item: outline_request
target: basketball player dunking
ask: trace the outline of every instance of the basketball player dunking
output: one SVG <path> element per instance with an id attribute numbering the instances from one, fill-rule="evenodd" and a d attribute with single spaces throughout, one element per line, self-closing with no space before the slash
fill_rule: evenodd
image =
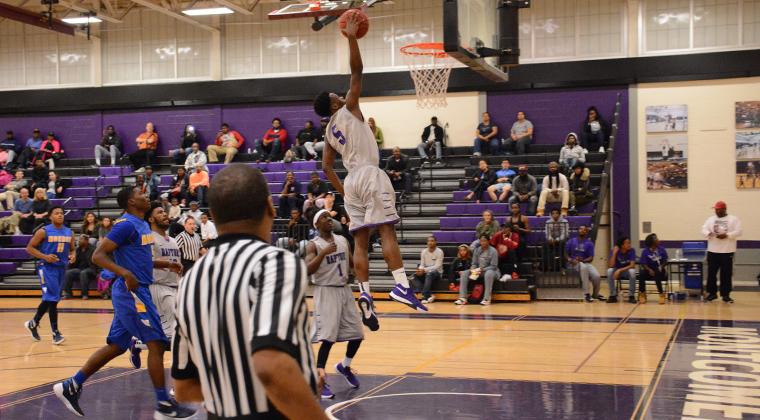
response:
<path id="1" fill-rule="evenodd" d="M 350 217 L 349 228 L 355 239 L 355 247 L 353 256 L 354 268 L 360 289 L 359 306 L 362 312 L 362 321 L 373 331 L 379 328 L 372 301 L 369 284 L 369 245 L 370 231 L 376 228 L 380 234 L 384 257 L 396 283 L 395 288 L 389 293 L 392 299 L 421 311 L 427 311 L 410 288 L 399 248 L 394 226 L 400 219 L 395 208 L 395 192 L 388 177 L 379 167 L 379 154 L 374 136 L 359 107 L 359 100 L 362 88 L 362 77 L 363 65 L 356 34 L 359 26 L 359 17 L 355 14 L 349 17 L 343 30 L 349 43 L 351 76 L 349 92 L 343 98 L 334 93 L 322 92 L 315 98 L 314 107 L 317 114 L 331 119 L 326 128 L 326 142 L 323 154 L 323 169 L 331 183 L 343 196 L 346 210 Z M 340 154 L 348 174 L 343 185 L 333 168 L 336 154 Z"/>

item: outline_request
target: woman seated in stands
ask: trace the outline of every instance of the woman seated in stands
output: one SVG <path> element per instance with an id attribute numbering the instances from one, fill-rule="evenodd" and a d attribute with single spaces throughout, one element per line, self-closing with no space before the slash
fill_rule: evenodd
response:
<path id="1" fill-rule="evenodd" d="M 520 238 L 518 234 L 512 231 L 512 226 L 509 224 L 505 224 L 502 231 L 495 234 L 491 239 L 490 244 L 496 249 L 499 256 L 499 270 L 505 277 L 515 279 L 519 278 L 518 272 L 518 268 L 516 251 L 520 242 Z"/>
<path id="2" fill-rule="evenodd" d="M 43 141 L 34 159 L 35 161 L 40 160 L 46 163 L 51 170 L 55 168 L 56 161 L 60 159 L 64 153 L 60 141 L 56 139 L 53 132 L 49 132 L 46 140 Z"/>
<path id="3" fill-rule="evenodd" d="M 660 241 L 655 233 L 651 233 L 645 239 L 645 244 L 646 248 L 641 252 L 640 263 L 641 269 L 639 275 L 639 299 L 640 303 L 646 303 L 646 281 L 655 281 L 659 296 L 659 304 L 666 304 L 666 296 L 663 290 L 662 282 L 667 280 L 667 273 L 666 266 L 668 259 L 668 255 L 664 247 L 660 246 Z"/>
<path id="4" fill-rule="evenodd" d="M 40 226 L 47 224 L 50 209 L 52 206 L 47 197 L 45 189 L 41 188 L 37 188 L 35 191 L 32 207 L 32 215 L 30 216 L 32 219 L 32 232 Z"/>
<path id="5" fill-rule="evenodd" d="M 173 178 L 169 191 L 166 193 L 167 197 L 170 201 L 176 198 L 180 203 L 183 207 L 185 205 L 187 197 L 187 191 L 189 180 L 184 167 L 179 167 L 176 174 Z"/>
<path id="6" fill-rule="evenodd" d="M 463 272 L 470 269 L 472 256 L 471 253 L 471 247 L 461 243 L 458 247 L 457 255 L 450 265 L 448 274 L 449 284 L 449 290 L 457 292 L 459 289 L 459 280 Z"/>
<path id="7" fill-rule="evenodd" d="M 617 297 L 618 291 L 616 285 L 616 280 L 628 279 L 629 303 L 636 303 L 635 291 L 636 287 L 636 251 L 632 248 L 630 239 L 627 237 L 621 237 L 617 242 L 615 247 L 612 250 L 608 265 L 607 278 L 610 291 L 610 296 L 606 302 L 613 303 L 617 302 Z"/>
<path id="8" fill-rule="evenodd" d="M 108 235 L 113 227 L 113 223 L 111 217 L 103 217 L 97 231 L 98 232 L 97 239 L 99 242 Z"/>
<path id="9" fill-rule="evenodd" d="M 94 212 L 87 212 L 84 218 L 81 230 L 82 234 L 84 234 L 88 236 L 90 244 L 93 245 L 97 242 L 99 225 L 98 220 Z"/>
<path id="10" fill-rule="evenodd" d="M 46 190 L 47 197 L 50 199 L 57 198 L 62 198 L 65 190 L 68 183 L 63 180 L 58 179 L 57 174 L 51 170 L 48 175 L 49 178 L 48 183 Z"/>
<path id="11" fill-rule="evenodd" d="M 527 247 L 528 235 L 531 231 L 528 217 L 522 214 L 520 206 L 517 202 L 510 205 L 510 214 L 506 219 L 505 223 L 512 226 L 512 231 L 518 234 L 520 238 L 519 245 L 517 249 L 517 255 L 518 263 L 524 260 Z"/>
<path id="12" fill-rule="evenodd" d="M 577 162 L 585 162 L 585 153 L 583 148 L 579 146 L 577 136 L 575 133 L 571 132 L 566 137 L 565 146 L 560 150 L 559 162 L 562 164 L 565 171 L 570 171 Z"/>
<path id="13" fill-rule="evenodd" d="M 583 148 L 589 150 L 595 150 L 599 147 L 599 152 L 604 152 L 604 148 L 606 147 L 607 136 L 609 135 L 609 125 L 602 117 L 595 106 L 590 106 L 587 111 L 587 116 L 582 124 L 580 141 Z"/>
<path id="14" fill-rule="evenodd" d="M 480 245 L 474 250 L 471 268 L 462 272 L 460 276 L 460 287 L 458 299 L 455 302 L 456 305 L 463 305 L 467 304 L 467 286 L 469 281 L 484 280 L 484 293 L 481 305 L 490 305 L 491 296 L 494 282 L 501 276 L 498 268 L 499 260 L 498 253 L 490 244 L 490 238 L 486 235 L 482 235 L 479 239 Z"/>
<path id="15" fill-rule="evenodd" d="M 472 186 L 471 191 L 465 198 L 467 201 L 475 199 L 476 203 L 480 203 L 480 200 L 483 193 L 487 188 L 496 182 L 496 177 L 494 171 L 491 170 L 485 160 L 479 160 L 479 167 L 478 171 L 470 182 Z"/>
<path id="16" fill-rule="evenodd" d="M 475 229 L 476 231 L 476 238 L 480 238 L 484 234 L 491 237 L 497 233 L 500 229 L 500 225 L 495 219 L 492 211 L 487 209 L 482 214 L 482 219 L 477 225 Z M 475 239 L 470 246 L 472 252 L 479 244 L 479 239 Z"/>
<path id="17" fill-rule="evenodd" d="M 573 214 L 577 214 L 577 207 L 585 205 L 593 201 L 594 197 L 590 189 L 590 171 L 583 162 L 576 162 L 572 168 L 572 172 L 569 178 L 570 195 L 569 199 L 570 203 L 570 208 L 569 213 Z"/>

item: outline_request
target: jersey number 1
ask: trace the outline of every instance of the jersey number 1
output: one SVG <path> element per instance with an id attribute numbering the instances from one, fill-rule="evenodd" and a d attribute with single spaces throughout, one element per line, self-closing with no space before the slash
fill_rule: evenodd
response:
<path id="1" fill-rule="evenodd" d="M 344 277 L 344 276 L 342 272 L 342 265 L 339 263 L 337 267 L 339 272 L 340 277 Z"/>

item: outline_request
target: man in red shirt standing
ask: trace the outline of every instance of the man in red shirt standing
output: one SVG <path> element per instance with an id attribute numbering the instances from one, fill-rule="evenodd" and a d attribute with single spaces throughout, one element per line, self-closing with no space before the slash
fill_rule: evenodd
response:
<path id="1" fill-rule="evenodd" d="M 491 244 L 496 250 L 499 256 L 499 271 L 506 276 L 510 276 L 514 279 L 519 277 L 517 267 L 517 258 L 516 251 L 519 245 L 521 239 L 517 233 L 512 231 L 512 224 L 505 224 L 502 231 L 494 234 L 491 240 Z"/>
<path id="2" fill-rule="evenodd" d="M 208 157 L 209 162 L 214 163 L 219 162 L 218 155 L 223 155 L 225 158 L 224 163 L 226 164 L 230 163 L 243 145 L 245 141 L 244 137 L 236 130 L 230 130 L 228 123 L 223 123 L 219 132 L 217 133 L 214 145 L 209 145 L 207 149 Z"/>
<path id="3" fill-rule="evenodd" d="M 279 161 L 287 139 L 287 131 L 282 126 L 281 120 L 278 118 L 274 118 L 272 122 L 272 127 L 265 134 L 262 140 L 256 145 L 256 161 L 260 162 L 263 160 L 267 162 L 275 161 Z"/>

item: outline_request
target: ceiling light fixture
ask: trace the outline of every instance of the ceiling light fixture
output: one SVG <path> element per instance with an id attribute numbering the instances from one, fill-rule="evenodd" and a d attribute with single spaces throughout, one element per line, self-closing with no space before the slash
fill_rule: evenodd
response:
<path id="1" fill-rule="evenodd" d="M 62 18 L 61 20 L 66 23 L 74 25 L 79 25 L 91 23 L 99 23 L 103 21 L 95 16 L 80 16 L 78 17 L 72 17 Z"/>

